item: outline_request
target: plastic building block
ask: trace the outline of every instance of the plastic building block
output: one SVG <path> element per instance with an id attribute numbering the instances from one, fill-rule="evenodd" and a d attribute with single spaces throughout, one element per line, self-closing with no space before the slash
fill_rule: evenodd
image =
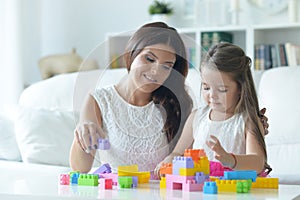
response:
<path id="1" fill-rule="evenodd" d="M 186 183 L 182 185 L 182 190 L 185 191 L 202 191 L 203 189 L 203 184 L 197 184 L 195 180 L 187 180 L 187 182 Z"/>
<path id="2" fill-rule="evenodd" d="M 196 172 L 195 179 L 196 183 L 203 184 L 205 182 L 206 178 L 206 177 L 203 172 Z"/>
<path id="3" fill-rule="evenodd" d="M 199 171 L 205 173 L 203 174 L 209 175 L 210 173 L 210 168 L 209 161 L 207 157 L 208 156 L 202 156 L 204 157 L 200 157 L 199 161 L 195 164 L 199 164 L 200 166 Z"/>
<path id="4" fill-rule="evenodd" d="M 185 157 L 193 157 L 191 158 L 195 161 L 198 161 L 200 157 L 206 156 L 206 154 L 204 150 L 202 149 L 185 149 L 184 156 Z"/>
<path id="5" fill-rule="evenodd" d="M 127 176 L 121 176 L 119 177 L 118 178 L 118 184 L 120 188 L 131 188 L 133 183 L 132 178 L 133 177 Z"/>
<path id="6" fill-rule="evenodd" d="M 178 156 L 174 157 L 174 158 L 172 162 L 172 174 L 175 175 L 179 175 L 180 173 L 180 168 L 194 168 L 194 162 L 191 157 L 187 157 Z"/>
<path id="7" fill-rule="evenodd" d="M 150 172 L 138 172 L 138 166 L 136 165 L 131 165 L 129 166 L 119 166 L 118 169 L 118 176 L 136 176 L 138 178 L 138 182 L 139 184 L 144 183 L 148 183 L 151 175 Z"/>
<path id="8" fill-rule="evenodd" d="M 160 170 L 160 174 L 162 175 L 167 174 L 172 174 L 172 164 L 170 163 L 165 163 L 161 166 Z"/>
<path id="9" fill-rule="evenodd" d="M 166 188 L 166 177 L 161 177 L 160 184 L 160 188 Z"/>
<path id="10" fill-rule="evenodd" d="M 237 181 L 236 186 L 237 193 L 248 193 L 250 191 L 252 182 L 249 178 L 249 180 L 243 180 Z"/>
<path id="11" fill-rule="evenodd" d="M 60 185 L 69 185 L 70 183 L 70 175 L 68 174 L 61 174 L 60 177 Z"/>
<path id="12" fill-rule="evenodd" d="M 218 186 L 218 190 L 219 194 L 221 192 L 234 192 L 238 191 L 236 189 L 236 182 L 238 181 L 234 180 L 216 180 L 217 188 Z"/>
<path id="13" fill-rule="evenodd" d="M 113 189 L 112 188 L 113 183 L 112 185 L 112 179 L 110 178 L 101 178 L 98 180 L 99 184 L 99 188 L 103 190 Z"/>
<path id="14" fill-rule="evenodd" d="M 255 182 L 252 183 L 252 188 L 265 188 L 278 189 L 279 179 L 277 178 L 271 178 L 257 177 Z"/>
<path id="15" fill-rule="evenodd" d="M 203 184 L 197 184 L 194 178 L 196 177 L 192 176 L 182 176 L 170 174 L 167 174 L 166 177 L 166 188 L 170 190 L 175 190 L 173 189 L 188 191 L 201 191 L 203 187 Z"/>
<path id="16" fill-rule="evenodd" d="M 98 175 L 94 174 L 80 174 L 79 178 L 78 179 L 78 185 L 91 186 L 98 186 Z"/>
<path id="17" fill-rule="evenodd" d="M 227 167 L 225 167 L 219 162 L 209 161 L 210 169 L 210 176 L 224 176 L 224 171 L 233 171 L 233 170 Z"/>
<path id="18" fill-rule="evenodd" d="M 118 174 L 114 173 L 106 173 L 102 174 L 99 174 L 100 177 L 105 178 L 112 179 L 112 184 L 116 186 L 118 185 Z"/>
<path id="19" fill-rule="evenodd" d="M 98 149 L 105 150 L 111 149 L 110 148 L 110 144 L 108 140 L 109 139 L 105 139 L 99 138 L 98 141 Z"/>
<path id="20" fill-rule="evenodd" d="M 132 187 L 135 188 L 138 186 L 138 177 L 136 176 L 132 176 L 132 180 L 133 184 L 132 182 Z"/>
<path id="21" fill-rule="evenodd" d="M 211 182 L 215 182 L 217 180 L 222 180 L 221 177 L 215 176 L 210 176 L 209 179 Z"/>
<path id="22" fill-rule="evenodd" d="M 217 194 L 218 192 L 218 188 L 216 184 L 216 182 L 204 182 L 203 191 L 204 194 Z"/>
<path id="23" fill-rule="evenodd" d="M 239 170 L 235 171 L 224 171 L 224 178 L 227 180 L 246 180 L 251 179 L 253 183 L 254 182 L 256 181 L 257 175 L 256 171 L 252 170 Z"/>
<path id="24" fill-rule="evenodd" d="M 138 172 L 138 165 L 128 165 L 126 166 L 118 166 L 118 173 L 121 172 L 126 172 L 124 173 L 129 172 Z"/>
<path id="25" fill-rule="evenodd" d="M 218 187 L 218 192 L 231 192 L 244 193 L 248 193 L 250 191 L 252 182 L 249 178 L 249 180 L 217 180 L 215 181 Z"/>
<path id="26" fill-rule="evenodd" d="M 77 171 L 74 171 L 69 173 L 70 177 L 70 183 L 73 184 L 78 184 L 78 179 L 80 175 L 81 174 Z"/>
<path id="27" fill-rule="evenodd" d="M 191 157 L 187 157 L 177 156 L 175 158 L 174 156 L 173 163 L 173 167 L 184 168 L 194 168 L 194 162 Z"/>
<path id="28" fill-rule="evenodd" d="M 98 174 L 107 173 L 111 173 L 112 172 L 111 169 L 110 165 L 107 163 L 105 164 L 104 164 L 97 169 L 97 170 L 92 173 L 94 174 Z"/>

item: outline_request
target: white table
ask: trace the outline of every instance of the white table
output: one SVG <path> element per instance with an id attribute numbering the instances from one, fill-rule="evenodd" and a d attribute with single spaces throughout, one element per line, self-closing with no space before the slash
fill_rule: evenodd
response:
<path id="1" fill-rule="evenodd" d="M 59 175 L 63 172 L 67 172 L 68 168 L 60 168 L 48 166 L 30 165 L 30 167 L 17 166 L 9 166 L 3 167 L 0 162 L 0 174 L 1 179 L 0 184 L 0 199 L 10 199 L 14 200 L 18 199 L 27 200 L 40 200 L 44 199 L 48 200 L 57 199 L 57 200 L 64 199 L 116 199 L 179 199 L 204 199 L 215 200 L 226 199 L 230 200 L 235 199 L 247 200 L 252 199 L 284 199 L 282 200 L 292 199 L 298 196 L 300 200 L 300 185 L 280 185 L 278 190 L 272 189 L 251 189 L 250 193 L 246 194 L 226 193 L 221 193 L 217 195 L 207 195 L 200 192 L 183 192 L 179 190 L 173 190 L 159 189 L 159 181 L 152 181 L 148 184 L 140 184 L 138 188 L 134 189 L 126 189 L 100 190 L 96 187 L 84 186 L 65 186 L 59 185 Z"/>

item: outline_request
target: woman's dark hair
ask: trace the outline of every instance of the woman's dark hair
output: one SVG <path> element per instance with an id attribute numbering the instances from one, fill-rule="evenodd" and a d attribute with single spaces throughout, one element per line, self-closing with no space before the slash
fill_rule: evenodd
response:
<path id="1" fill-rule="evenodd" d="M 267 155 L 266 146 L 264 138 L 263 128 L 261 122 L 259 118 L 260 116 L 259 105 L 254 83 L 251 71 L 251 60 L 245 53 L 241 48 L 233 44 L 225 42 L 221 42 L 211 47 L 208 51 L 201 64 L 200 69 L 200 73 L 202 68 L 207 67 L 218 70 L 225 73 L 229 74 L 236 83 L 237 83 L 241 93 L 240 98 L 235 109 L 235 113 L 242 113 L 247 124 L 246 129 L 255 136 L 261 147 L 265 156 L 265 169 L 271 170 L 270 166 L 267 163 Z"/>
<path id="2" fill-rule="evenodd" d="M 193 102 L 185 88 L 185 81 L 188 71 L 188 63 L 186 57 L 186 51 L 185 46 L 178 32 L 173 28 L 161 22 L 155 22 L 146 24 L 137 30 L 130 39 L 125 50 L 124 59 L 126 66 L 129 72 L 132 63 L 135 58 L 145 47 L 157 44 L 164 44 L 174 48 L 176 55 L 176 61 L 170 74 L 164 83 L 159 88 L 152 92 L 152 99 L 154 103 L 164 108 L 166 112 L 162 112 L 165 118 L 164 131 L 167 135 L 168 142 L 173 144 L 171 146 L 175 145 L 181 133 L 184 124 L 193 107 Z"/>

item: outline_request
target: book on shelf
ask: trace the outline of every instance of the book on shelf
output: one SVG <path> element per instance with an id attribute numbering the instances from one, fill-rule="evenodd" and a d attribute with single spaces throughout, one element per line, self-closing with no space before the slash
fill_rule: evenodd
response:
<path id="1" fill-rule="evenodd" d="M 187 49 L 187 58 L 189 62 L 189 68 L 194 68 L 198 66 L 195 66 L 196 62 L 196 49 L 192 47 L 191 47 Z"/>
<path id="2" fill-rule="evenodd" d="M 225 32 L 202 32 L 201 35 L 201 56 L 205 55 L 209 48 L 214 45 L 221 42 L 228 42 L 232 43 L 233 41 L 233 36 L 231 33 Z"/>
<path id="3" fill-rule="evenodd" d="M 264 44 L 255 44 L 254 51 L 254 69 L 257 70 L 266 70 L 272 68 L 286 66 L 296 66 L 300 65 L 300 45 L 295 44 L 288 42 L 286 43 Z"/>

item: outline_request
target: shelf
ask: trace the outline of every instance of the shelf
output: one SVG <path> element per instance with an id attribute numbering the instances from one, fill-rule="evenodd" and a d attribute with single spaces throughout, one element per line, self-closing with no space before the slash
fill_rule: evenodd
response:
<path id="1" fill-rule="evenodd" d="M 181 36 L 187 48 L 187 52 L 189 57 L 193 57 L 195 67 L 199 66 L 201 61 L 201 34 L 204 32 L 223 32 L 232 34 L 233 38 L 233 43 L 241 47 L 246 53 L 254 62 L 254 48 L 256 44 L 270 44 L 291 42 L 291 43 L 300 45 L 300 23 L 291 23 L 287 24 L 278 24 L 272 25 L 268 24 L 264 25 L 240 26 L 229 26 L 207 27 L 183 28 L 182 29 L 178 28 L 177 30 Z M 128 40 L 133 32 L 125 32 L 121 33 L 109 33 L 107 36 L 108 40 L 107 51 L 108 52 L 107 59 L 110 60 L 115 55 L 121 55 L 123 52 L 126 44 Z M 194 51 L 194 57 L 189 54 Z"/>

